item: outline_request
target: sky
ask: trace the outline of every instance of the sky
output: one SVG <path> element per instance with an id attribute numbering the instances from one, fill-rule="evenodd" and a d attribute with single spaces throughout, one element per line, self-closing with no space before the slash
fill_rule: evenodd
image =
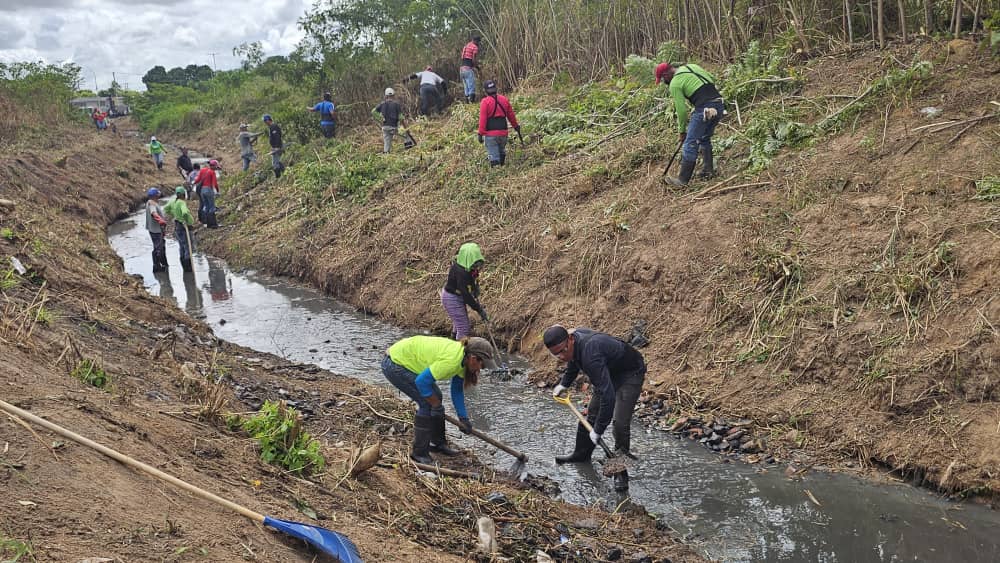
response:
<path id="1" fill-rule="evenodd" d="M 237 68 L 241 62 L 231 54 L 234 47 L 244 42 L 261 41 L 265 56 L 288 54 L 303 37 L 295 23 L 314 3 L 310 0 L 0 0 L 0 62 L 31 61 L 43 60 L 47 63 L 74 62 L 82 67 L 83 89 L 94 89 L 95 81 L 100 90 L 109 87 L 114 73 L 119 83 L 133 89 L 144 89 L 140 77 L 156 64 L 168 69 L 177 66 L 213 64 L 212 52 L 216 53 L 214 64 L 218 70 Z"/>

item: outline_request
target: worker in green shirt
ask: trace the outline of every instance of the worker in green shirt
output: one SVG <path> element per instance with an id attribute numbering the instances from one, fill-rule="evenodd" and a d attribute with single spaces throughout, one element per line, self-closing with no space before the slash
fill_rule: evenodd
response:
<path id="1" fill-rule="evenodd" d="M 467 434 L 473 430 L 465 405 L 464 390 L 477 384 L 481 368 L 496 369 L 495 359 L 497 352 L 487 340 L 477 337 L 467 337 L 457 341 L 442 337 L 418 335 L 399 340 L 389 348 L 381 364 L 383 373 L 387 380 L 416 402 L 418 407 L 414 421 L 414 439 L 411 458 L 419 463 L 432 464 L 433 460 L 428 453 L 433 450 L 444 455 L 457 455 L 456 451 L 447 446 L 445 431 L 445 411 L 438 382 L 450 382 L 451 398 L 463 432 Z"/>
<path id="2" fill-rule="evenodd" d="M 190 238 L 190 230 L 194 224 L 194 219 L 187 205 L 187 190 L 182 186 L 177 186 L 175 190 L 176 198 L 163 207 L 164 213 L 174 219 L 174 227 L 175 237 L 178 242 L 181 266 L 184 272 L 192 272 L 191 253 L 195 242 Z"/>
<path id="3" fill-rule="evenodd" d="M 725 113 L 723 99 L 715 83 L 714 77 L 698 65 L 692 63 L 681 65 L 675 69 L 668 63 L 660 63 L 655 70 L 656 83 L 664 82 L 668 84 L 670 93 L 674 101 L 679 131 L 679 141 L 683 143 L 680 174 L 677 178 L 667 178 L 667 182 L 676 186 L 686 186 L 693 174 L 700 149 L 703 161 L 703 167 L 699 177 L 709 178 L 715 175 L 711 139 L 716 126 Z M 688 120 L 687 103 L 694 108 Z"/>
<path id="4" fill-rule="evenodd" d="M 162 143 L 157 140 L 155 136 L 151 136 L 148 148 L 150 156 L 151 155 L 158 170 L 162 170 L 164 157 L 166 150 Z"/>

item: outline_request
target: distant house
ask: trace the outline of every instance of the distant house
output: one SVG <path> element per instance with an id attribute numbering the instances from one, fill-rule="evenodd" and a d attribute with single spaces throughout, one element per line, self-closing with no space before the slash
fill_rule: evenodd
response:
<path id="1" fill-rule="evenodd" d="M 85 110 L 89 113 L 95 108 L 105 112 L 109 112 L 111 116 L 126 115 L 129 113 L 129 109 L 123 97 L 81 97 L 70 100 L 70 103 L 73 107 Z"/>

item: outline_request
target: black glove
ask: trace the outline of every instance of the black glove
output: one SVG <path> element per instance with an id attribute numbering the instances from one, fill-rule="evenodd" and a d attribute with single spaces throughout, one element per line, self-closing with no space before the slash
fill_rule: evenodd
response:
<path id="1" fill-rule="evenodd" d="M 480 144 L 484 143 L 484 136 L 482 135 L 477 135 L 478 141 Z"/>
<path id="2" fill-rule="evenodd" d="M 481 308 L 478 312 L 483 322 L 488 322 L 488 317 L 486 312 L 482 309 Z"/>
<path id="3" fill-rule="evenodd" d="M 514 127 L 515 131 L 519 134 L 521 133 L 521 129 L 520 125 L 518 125 Z"/>
<path id="4" fill-rule="evenodd" d="M 471 421 L 466 417 L 458 419 L 460 423 L 459 428 L 464 434 L 469 434 L 472 432 L 473 428 Z"/>

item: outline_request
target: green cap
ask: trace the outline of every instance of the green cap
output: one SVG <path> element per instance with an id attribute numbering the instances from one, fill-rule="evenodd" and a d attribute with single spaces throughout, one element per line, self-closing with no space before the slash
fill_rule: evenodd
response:
<path id="1" fill-rule="evenodd" d="M 175 189 L 175 194 L 178 195 L 187 195 L 187 193 L 186 189 L 182 186 L 177 186 Z"/>

